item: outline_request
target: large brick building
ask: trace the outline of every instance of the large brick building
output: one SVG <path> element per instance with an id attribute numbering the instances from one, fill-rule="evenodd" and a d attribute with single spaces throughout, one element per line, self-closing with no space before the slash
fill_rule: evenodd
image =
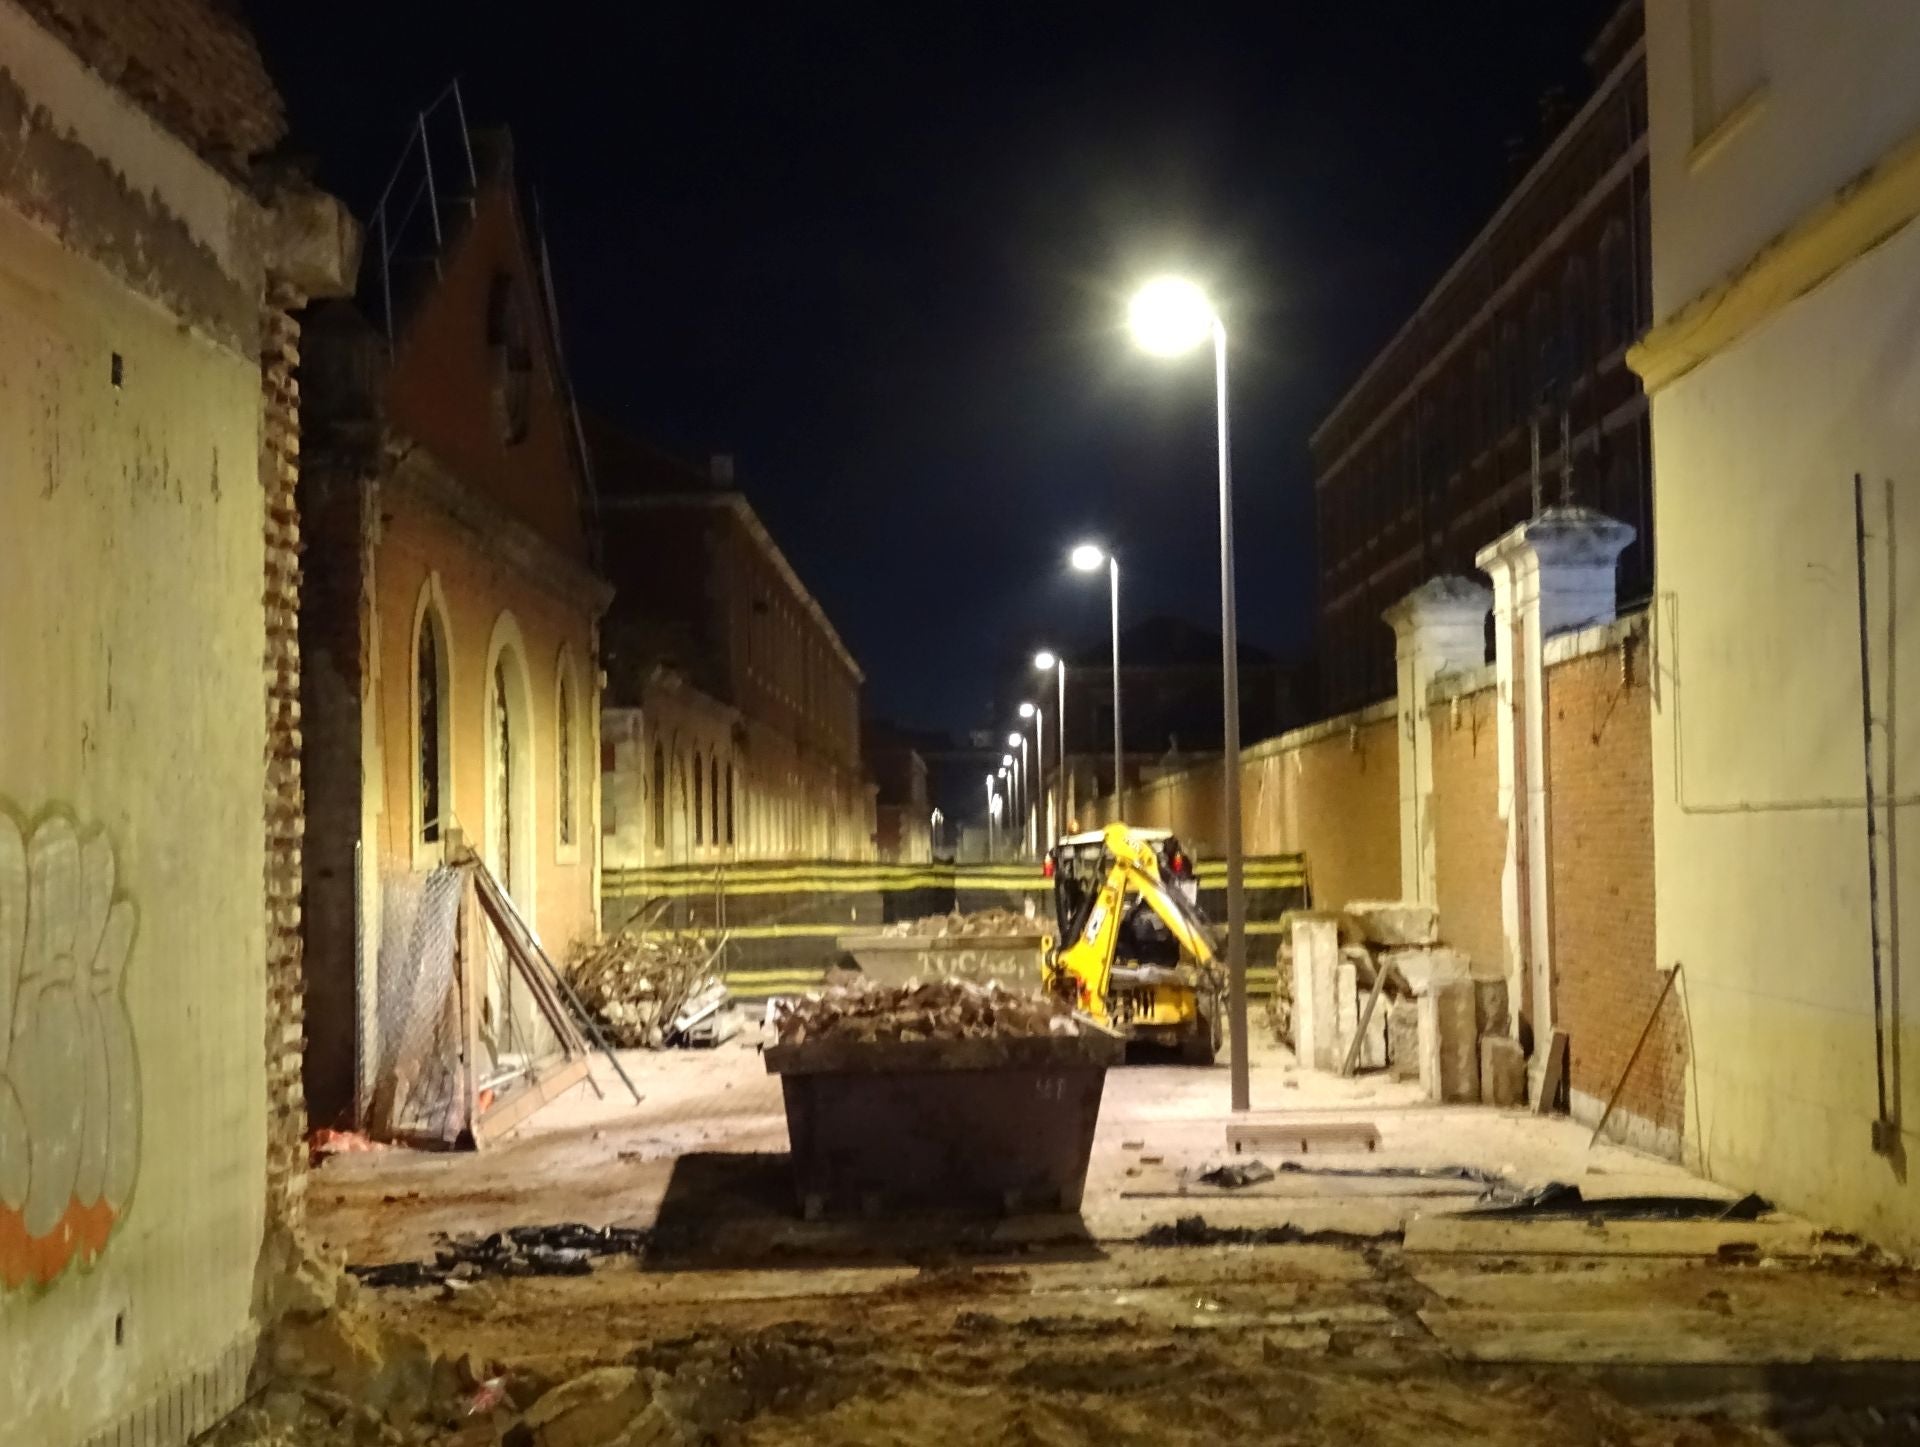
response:
<path id="1" fill-rule="evenodd" d="M 1473 573 L 1476 550 L 1544 505 L 1570 501 L 1608 513 L 1636 528 L 1636 540 L 1619 561 L 1624 599 L 1646 598 L 1653 575 L 1650 442 L 1645 396 L 1623 357 L 1649 318 L 1647 104 L 1641 0 L 1626 0 L 1588 50 L 1592 92 L 1531 165 L 1504 203 L 1314 432 L 1321 677 L 1328 704 L 1338 710 L 1386 696 L 1394 687 L 1393 639 L 1381 622 L 1381 612 L 1431 576 Z"/>
<path id="2" fill-rule="evenodd" d="M 419 173 L 437 177 L 435 250 L 428 264 L 400 270 L 400 244 L 377 214 L 359 303 L 324 308 L 310 321 L 307 451 L 301 505 L 309 525 L 309 603 L 303 615 L 309 826 L 306 875 L 308 1094 L 315 1121 L 333 1123 L 360 1115 L 383 1048 L 380 976 L 410 946 L 384 919 L 405 920 L 422 876 L 463 843 L 477 849 L 538 934 L 557 955 L 598 928 L 598 619 L 611 591 L 593 570 L 587 478 L 543 273 L 506 136 L 456 133 Z M 488 991 L 502 1041 L 516 1034 L 521 1004 L 496 973 Z"/>
<path id="3" fill-rule="evenodd" d="M 338 205 L 262 159 L 284 136 L 281 101 L 245 26 L 211 0 L 2 0 L 0 13 L 0 570 L 7 592 L 0 619 L 0 1303 L 0 1442 L 171 1447 L 196 1435 L 241 1401 L 255 1353 L 259 1275 L 269 1239 L 301 1217 L 305 1160 L 301 1089 L 298 903 L 302 832 L 298 648 L 298 312 L 310 296 L 344 291 L 353 273 L 354 227 Z"/>
<path id="4" fill-rule="evenodd" d="M 603 719 L 603 794 L 614 802 L 604 820 L 603 859 L 611 867 L 753 858 L 860 859 L 873 857 L 874 805 L 859 742 L 862 670 L 732 478 L 728 458 L 703 471 L 595 421 L 590 431 L 609 572 L 619 590 L 607 623 L 608 688 Z"/>

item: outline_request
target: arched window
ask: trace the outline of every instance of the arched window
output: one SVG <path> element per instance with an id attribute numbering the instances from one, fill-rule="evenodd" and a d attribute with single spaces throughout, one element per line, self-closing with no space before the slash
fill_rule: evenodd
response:
<path id="1" fill-rule="evenodd" d="M 443 638 L 431 607 L 421 614 L 416 651 L 417 722 L 418 836 L 423 843 L 437 843 L 441 838 L 447 758 L 445 680 L 446 661 Z"/>
<path id="2" fill-rule="evenodd" d="M 720 784 L 720 764 L 717 754 L 709 760 L 709 800 L 710 820 L 709 839 L 716 847 L 723 842 L 722 827 L 722 806 Z"/>
<path id="3" fill-rule="evenodd" d="M 656 743 L 653 755 L 652 780 L 652 808 L 653 844 L 656 849 L 665 849 L 667 842 L 667 821 L 668 781 L 665 749 L 662 744 Z"/>
<path id="4" fill-rule="evenodd" d="M 693 757 L 691 766 L 692 778 L 692 841 L 697 846 L 705 843 L 705 809 L 704 798 L 705 770 L 700 756 L 697 752 Z"/>
<path id="5" fill-rule="evenodd" d="M 563 847 L 573 846 L 576 838 L 574 773 L 576 765 L 574 706 L 572 682 L 567 660 L 563 657 L 560 663 L 556 703 L 556 803 L 558 843 Z"/>

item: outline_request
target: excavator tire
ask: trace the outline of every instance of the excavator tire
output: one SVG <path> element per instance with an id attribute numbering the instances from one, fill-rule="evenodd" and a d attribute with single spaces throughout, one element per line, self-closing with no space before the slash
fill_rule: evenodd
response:
<path id="1" fill-rule="evenodd" d="M 1193 1030 L 1181 1042 L 1179 1051 L 1182 1064 L 1209 1066 L 1215 1062 L 1221 1041 L 1221 1003 L 1217 998 L 1200 1001 Z"/>

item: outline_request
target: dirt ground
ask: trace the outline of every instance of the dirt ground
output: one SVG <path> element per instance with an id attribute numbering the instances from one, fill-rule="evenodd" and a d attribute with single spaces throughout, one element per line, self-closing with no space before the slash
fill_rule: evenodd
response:
<path id="1" fill-rule="evenodd" d="M 1666 1225 L 1454 1221 L 1479 1186 L 1381 1170 L 1458 1164 L 1525 1186 L 1574 1181 L 1590 1196 L 1718 1192 L 1672 1166 L 1604 1145 L 1588 1152 L 1583 1128 L 1527 1114 L 1424 1107 L 1410 1086 L 1297 1071 L 1277 1049 L 1254 1056 L 1258 1114 L 1374 1124 L 1377 1148 L 1313 1158 L 1248 1192 L 1181 1195 L 1180 1169 L 1224 1160 L 1226 1072 L 1143 1063 L 1111 1074 L 1083 1213 L 1009 1225 L 802 1223 L 793 1208 L 779 1096 L 748 1040 L 711 1052 L 624 1056 L 645 1098 L 637 1107 L 605 1073 L 606 1098 L 561 1101 L 502 1149 L 461 1157 L 384 1152 L 329 1161 L 309 1188 L 314 1231 L 357 1263 L 429 1259 L 448 1236 L 566 1220 L 647 1230 L 644 1252 L 600 1258 L 588 1275 L 509 1277 L 355 1291 L 355 1310 L 386 1332 L 418 1336 L 458 1368 L 456 1387 L 401 1422 L 317 1393 L 263 1400 L 218 1445 L 418 1441 L 551 1447 L 648 1442 L 918 1444 L 1551 1443 L 1920 1442 L 1920 1278 L 1793 1218 Z M 541 1425 L 541 1405 L 604 1384 L 624 1435 L 588 1432 L 583 1414 Z M 487 1380 L 504 1400 L 469 1414 Z"/>

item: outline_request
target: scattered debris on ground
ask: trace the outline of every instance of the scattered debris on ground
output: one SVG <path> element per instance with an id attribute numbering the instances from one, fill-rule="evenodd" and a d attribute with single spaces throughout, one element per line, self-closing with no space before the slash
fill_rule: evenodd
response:
<path id="1" fill-rule="evenodd" d="M 587 1275 L 598 1257 L 641 1255 L 650 1237 L 644 1230 L 611 1226 L 597 1228 L 575 1223 L 546 1226 L 520 1226 L 482 1236 L 473 1235 L 445 1238 L 433 1261 L 407 1261 L 369 1265 L 350 1265 L 345 1269 L 364 1284 L 375 1288 L 437 1286 L 470 1282 L 487 1277 Z"/>
<path id="2" fill-rule="evenodd" d="M 835 984 L 815 995 L 778 1002 L 773 1018 L 781 1045 L 824 1039 L 871 1041 L 950 1040 L 1078 1035 L 1079 1023 L 1063 1004 L 1041 994 L 1011 991 L 994 982 L 983 984 L 951 979 L 899 987 Z"/>
<path id="3" fill-rule="evenodd" d="M 1037 936 L 1045 933 L 1047 925 L 1043 919 L 1012 910 L 989 909 L 966 914 L 954 913 L 924 917 L 914 920 L 889 923 L 876 932 L 882 937 L 947 938 L 978 938 L 1008 936 Z"/>
<path id="4" fill-rule="evenodd" d="M 1181 1216 L 1172 1223 L 1156 1223 L 1137 1238 L 1141 1245 L 1164 1248 L 1231 1245 L 1236 1246 L 1314 1244 L 1358 1247 L 1402 1240 L 1404 1232 L 1397 1229 L 1366 1235 L 1334 1230 L 1307 1230 L 1288 1224 L 1269 1227 L 1213 1227 L 1202 1215 Z"/>
<path id="5" fill-rule="evenodd" d="M 716 1043 L 701 1032 L 719 1018 L 728 1000 L 727 988 L 715 971 L 718 948 L 698 938 L 622 930 L 579 952 L 566 973 L 574 990 L 614 1047 L 656 1049 L 675 1044 Z"/>

